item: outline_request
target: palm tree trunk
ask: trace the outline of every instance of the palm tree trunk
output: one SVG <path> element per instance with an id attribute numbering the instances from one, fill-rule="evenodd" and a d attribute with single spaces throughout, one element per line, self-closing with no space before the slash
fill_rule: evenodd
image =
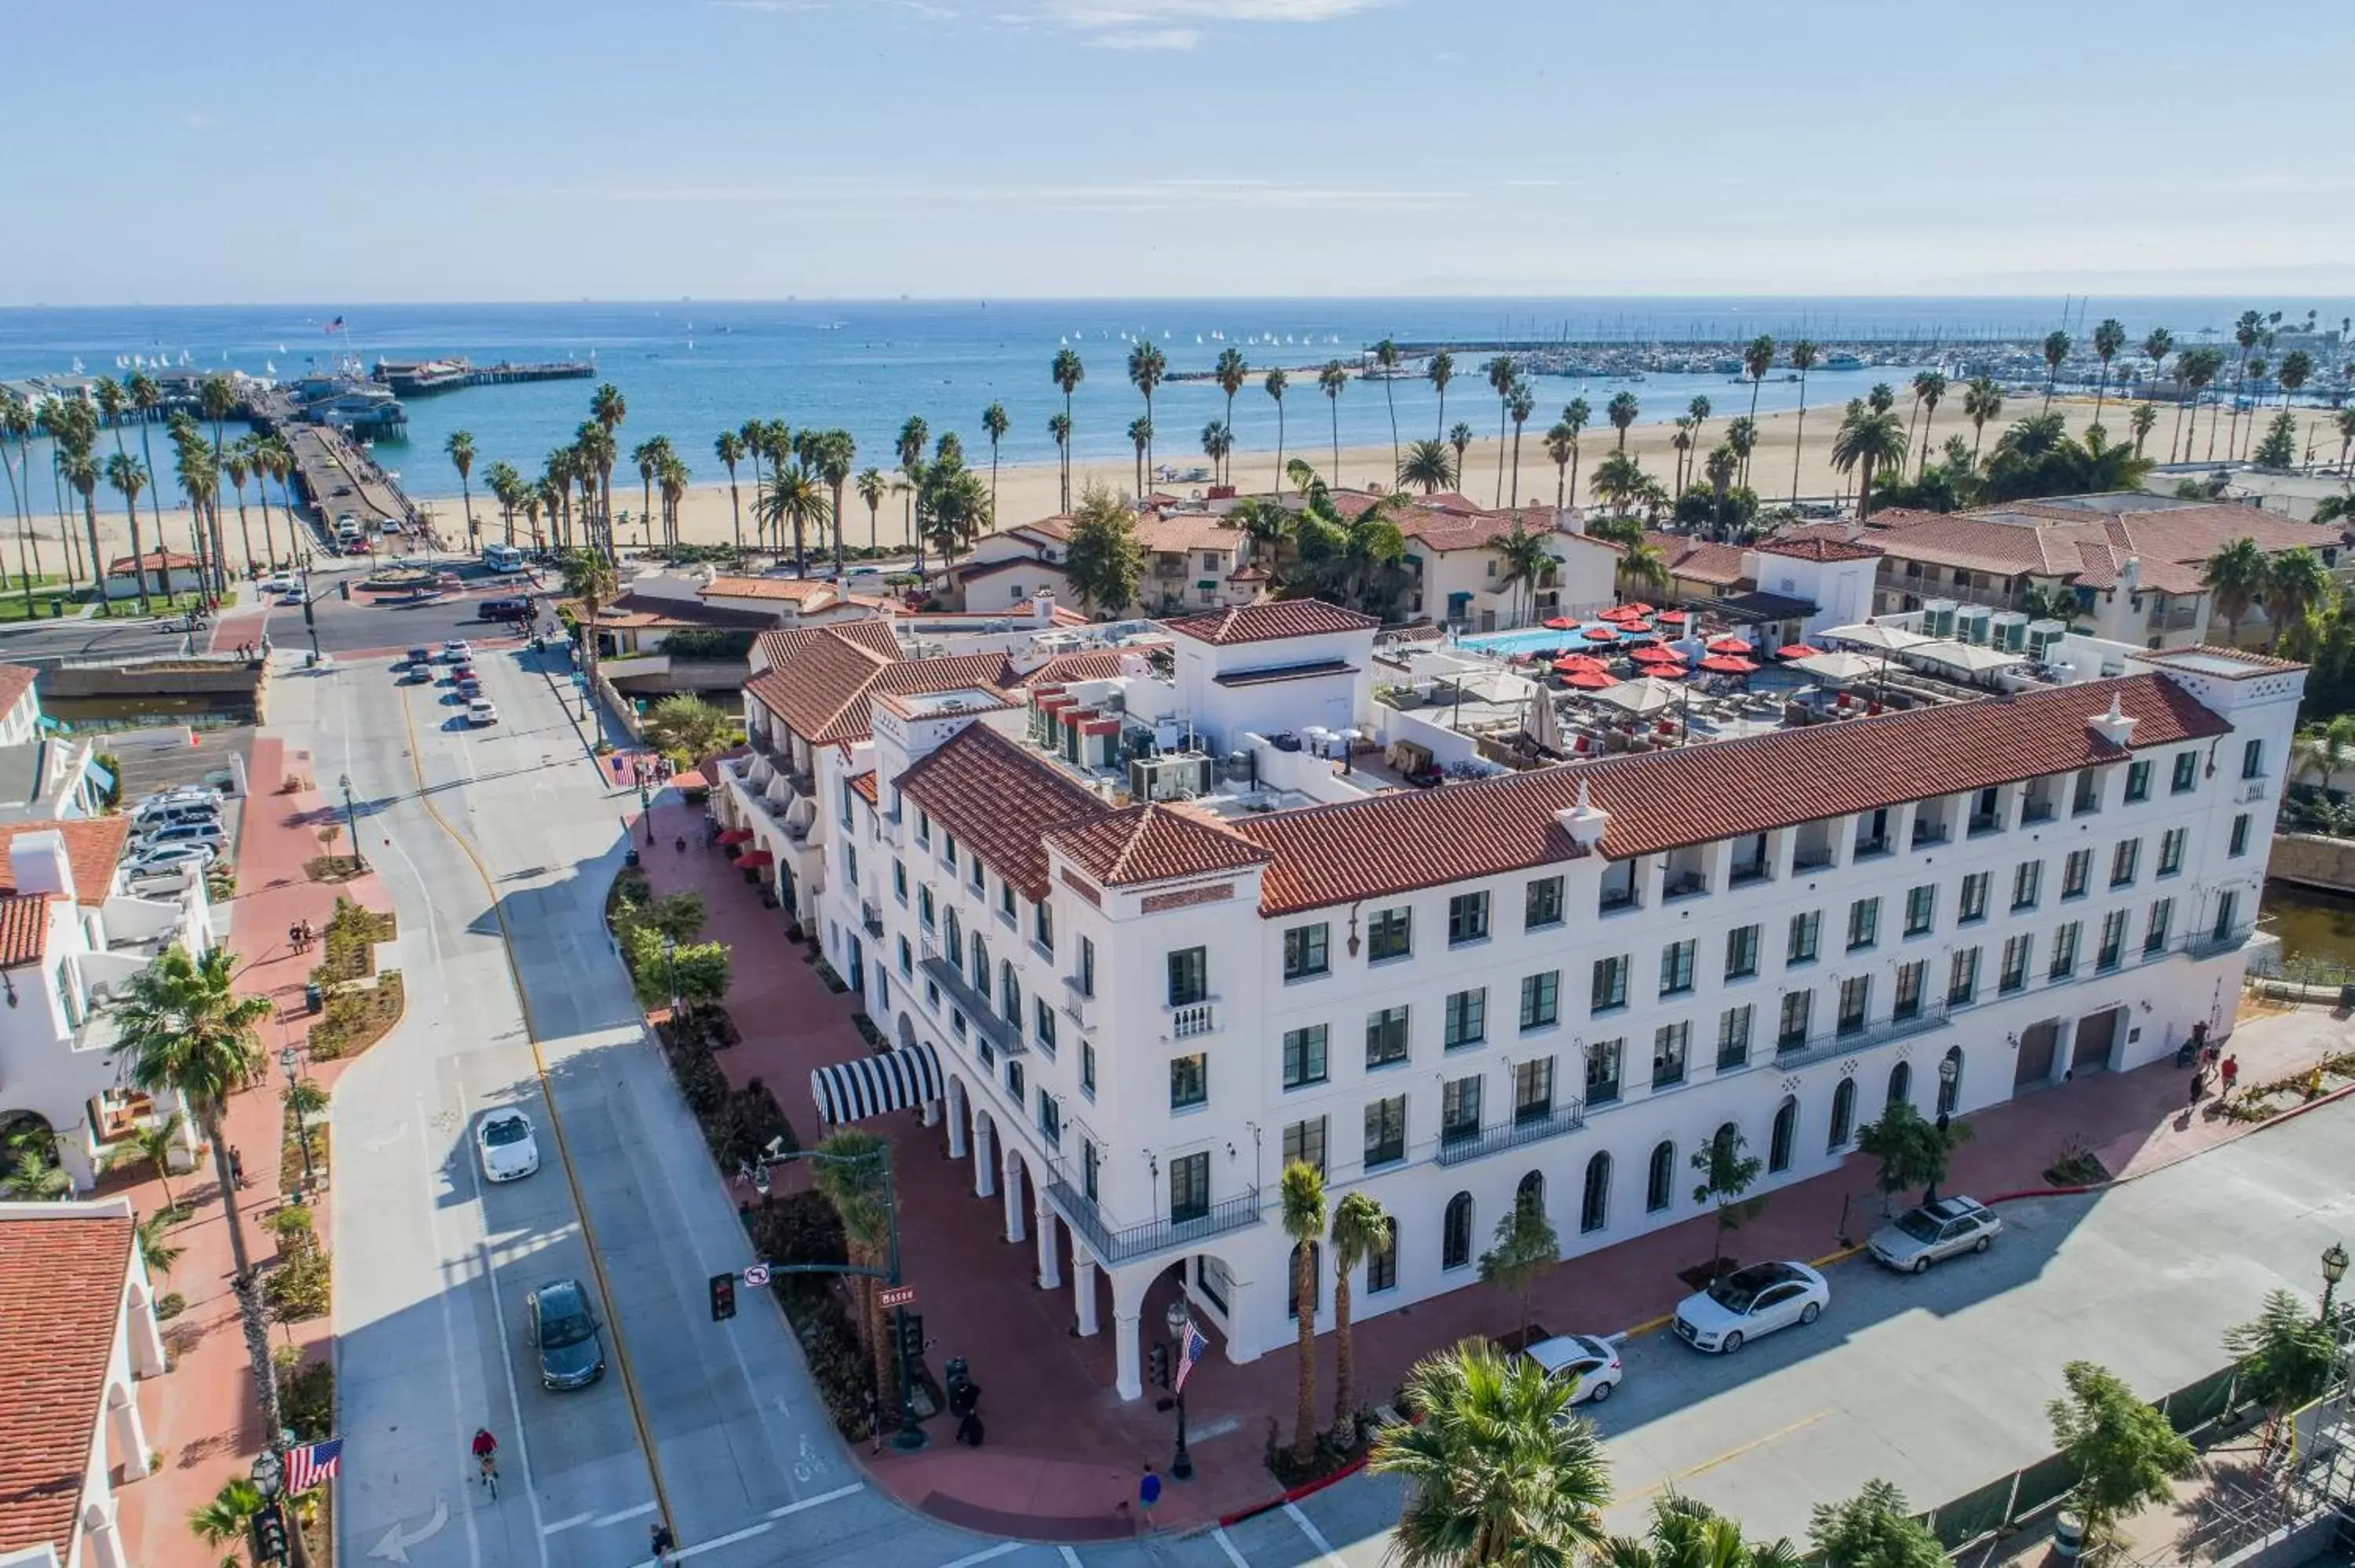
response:
<path id="1" fill-rule="evenodd" d="M 141 562 L 143 552 L 141 528 L 135 503 L 135 495 L 126 495 L 133 571 L 133 576 L 143 617 L 153 615 L 153 610 Z"/>
<path id="2" fill-rule="evenodd" d="M 111 618 L 112 603 L 105 591 L 104 569 L 101 549 L 99 524 L 94 493 L 83 496 L 83 503 L 93 583 L 93 593 L 97 605 L 97 612 L 102 618 Z"/>
<path id="3" fill-rule="evenodd" d="M 1517 507 L 1519 503 L 1518 482 L 1518 460 L 1521 443 L 1521 426 L 1516 425 L 1513 431 L 1511 463 L 1511 496 Z"/>
<path id="4" fill-rule="evenodd" d="M 1282 400 L 1277 398 L 1279 417 L 1279 437 L 1276 457 L 1274 490 L 1278 497 L 1282 494 L 1284 479 L 1284 411 Z"/>
<path id="5" fill-rule="evenodd" d="M 2184 400 L 2179 395 L 2177 418 L 2171 430 L 2169 461 L 2170 464 L 2178 461 L 2176 454 L 2180 441 L 2183 422 Z"/>
<path id="6" fill-rule="evenodd" d="M 1399 466 L 1399 444 L 1394 399 L 1394 376 L 1386 376 L 1384 381 L 1386 400 L 1393 440 L 1393 456 L 1392 471 L 1394 475 Z"/>
<path id="7" fill-rule="evenodd" d="M 1333 1425 L 1337 1438 L 1346 1446 L 1353 1446 L 1356 1432 L 1354 1421 L 1353 1354 L 1349 1272 L 1337 1268 L 1335 1314 L 1336 1352 L 1336 1388 Z"/>
<path id="8" fill-rule="evenodd" d="M 267 1433 L 277 1434 L 283 1426 L 266 1322 L 258 1296 L 258 1285 L 247 1245 L 229 1163 L 225 1118 L 218 1107 L 203 1118 L 204 1130 L 211 1147 L 233 1265 L 233 1284 L 259 1405 Z"/>
<path id="9" fill-rule="evenodd" d="M 1295 1266 L 1298 1330 L 1297 1404 L 1294 1457 L 1304 1466 L 1312 1458 L 1315 1447 L 1315 1248 L 1303 1244 L 1297 1247 L 1297 1259 Z"/>
<path id="10" fill-rule="evenodd" d="M 241 484 L 238 492 L 241 537 L 246 564 L 250 577 L 254 574 L 255 565 L 250 545 L 250 523 L 243 500 Z"/>
<path id="11" fill-rule="evenodd" d="M 1580 451 L 1577 442 L 1573 440 L 1571 461 L 1569 488 L 1568 493 L 1570 504 L 1574 507 L 1576 503 Z"/>
<path id="12" fill-rule="evenodd" d="M 1499 429 L 1500 458 L 1496 492 L 1495 506 L 1498 511 L 1502 508 L 1505 474 L 1502 458 L 1508 414 L 1507 398 L 1500 395 L 1500 417 Z"/>
<path id="13" fill-rule="evenodd" d="M 1330 406 L 1333 449 L 1333 485 L 1337 489 L 1340 483 L 1337 435 L 1337 397 L 1327 398 Z"/>

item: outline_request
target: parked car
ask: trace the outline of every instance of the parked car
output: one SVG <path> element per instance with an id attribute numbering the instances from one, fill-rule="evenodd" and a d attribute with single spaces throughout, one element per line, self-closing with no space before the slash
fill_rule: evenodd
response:
<path id="1" fill-rule="evenodd" d="M 476 1138 L 478 1155 L 485 1179 L 496 1182 L 517 1180 L 533 1173 L 540 1167 L 533 1125 L 527 1115 L 518 1109 L 504 1108 L 485 1113 L 477 1122 Z"/>
<path id="2" fill-rule="evenodd" d="M 139 801 L 134 813 L 174 805 L 193 803 L 208 805 L 218 808 L 223 804 L 225 798 L 220 790 L 205 784 L 185 784 L 149 794 Z"/>
<path id="3" fill-rule="evenodd" d="M 1675 1310 L 1674 1331 L 1697 1350 L 1723 1354 L 1736 1353 L 1744 1343 L 1793 1324 L 1812 1324 L 1829 1302 L 1828 1285 L 1822 1275 L 1806 1264 L 1786 1261 L 1756 1264 L 1736 1270 L 1681 1301 Z"/>
<path id="4" fill-rule="evenodd" d="M 205 844 L 171 844 L 136 854 L 123 862 L 123 871 L 133 893 L 165 886 L 176 887 L 190 868 L 201 872 L 211 865 L 218 852 Z"/>
<path id="5" fill-rule="evenodd" d="M 144 836 L 136 842 L 140 852 L 174 845 L 201 845 L 220 853 L 226 851 L 226 833 L 218 822 L 199 822 L 183 824 L 162 829 Z"/>
<path id="6" fill-rule="evenodd" d="M 525 1305 L 527 1338 L 538 1353 L 541 1382 L 549 1390 L 570 1390 L 589 1387 L 601 1378 L 605 1369 L 601 1324 L 594 1313 L 587 1289 L 580 1280 L 568 1278 L 547 1283 L 527 1294 Z"/>
<path id="7" fill-rule="evenodd" d="M 173 827 L 209 824 L 219 826 L 222 818 L 219 807 L 195 801 L 167 803 L 159 809 L 134 817 L 133 826 L 135 832 L 144 836 Z"/>
<path id="8" fill-rule="evenodd" d="M 1600 1404 L 1608 1400 L 1624 1375 L 1618 1349 L 1597 1336 L 1564 1335 L 1548 1339 L 1528 1348 L 1524 1354 L 1543 1370 L 1550 1381 L 1578 1380 L 1572 1404 Z"/>
<path id="9" fill-rule="evenodd" d="M 422 646 L 412 646 L 407 650 L 403 662 L 413 667 L 430 666 L 433 661 L 433 652 L 430 648 Z"/>
<path id="10" fill-rule="evenodd" d="M 496 724 L 498 718 L 497 711 L 494 703 L 487 698 L 474 697 L 468 702 L 467 717 L 470 725 L 479 726 Z"/>
<path id="11" fill-rule="evenodd" d="M 478 609 L 479 618 L 487 622 L 521 622 L 529 620 L 533 613 L 531 600 L 522 598 L 502 598 L 484 600 Z"/>
<path id="12" fill-rule="evenodd" d="M 1934 1263 L 1964 1252 L 1984 1252 L 2002 1231 L 2002 1220 L 1992 1209 L 1967 1196 L 1952 1196 L 1912 1209 L 1873 1234 L 1867 1244 L 1870 1255 L 1882 1265 L 1901 1272 L 1922 1273 Z"/>
<path id="13" fill-rule="evenodd" d="M 289 574 L 278 574 L 262 579 L 258 586 L 260 591 L 266 594 L 281 594 L 299 592 L 299 581 Z"/>
<path id="14" fill-rule="evenodd" d="M 453 682 L 464 682 L 474 681 L 478 679 L 477 672 L 471 662 L 461 662 L 453 668 L 451 673 Z"/>
<path id="15" fill-rule="evenodd" d="M 443 662 L 453 664 L 463 664 L 470 662 L 471 651 L 469 642 L 462 638 L 443 641 L 441 650 L 441 658 Z"/>

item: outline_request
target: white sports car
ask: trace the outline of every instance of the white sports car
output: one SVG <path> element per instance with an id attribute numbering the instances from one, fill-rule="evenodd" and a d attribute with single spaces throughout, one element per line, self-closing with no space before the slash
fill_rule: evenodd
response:
<path id="1" fill-rule="evenodd" d="M 531 1119 L 520 1110 L 502 1109 L 485 1113 L 477 1122 L 476 1143 L 483 1171 L 487 1180 L 496 1182 L 517 1180 L 537 1171 L 540 1162 Z"/>

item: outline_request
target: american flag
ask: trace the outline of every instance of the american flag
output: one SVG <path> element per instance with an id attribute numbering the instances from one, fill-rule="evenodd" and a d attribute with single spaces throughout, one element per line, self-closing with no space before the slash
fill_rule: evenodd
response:
<path id="1" fill-rule="evenodd" d="M 339 313 L 324 330 L 331 334 L 343 330 L 345 326 L 345 317 Z"/>
<path id="2" fill-rule="evenodd" d="M 284 1491 L 291 1496 L 306 1492 L 338 1474 L 344 1440 L 337 1438 L 288 1449 L 285 1461 Z"/>
<path id="3" fill-rule="evenodd" d="M 1188 1322 L 1177 1371 L 1173 1382 L 1173 1393 L 1182 1393 L 1184 1385 L 1191 1371 L 1209 1351 L 1209 1342 L 1199 1328 Z"/>

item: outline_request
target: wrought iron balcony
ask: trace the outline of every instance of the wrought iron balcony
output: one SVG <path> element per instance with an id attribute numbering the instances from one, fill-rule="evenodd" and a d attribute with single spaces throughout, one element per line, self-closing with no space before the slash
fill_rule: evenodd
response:
<path id="1" fill-rule="evenodd" d="M 958 966 L 943 958 L 927 955 L 918 967 L 930 980 L 935 981 L 976 1033 L 1005 1054 L 1018 1054 L 1027 1048 L 1020 1027 L 999 1017 L 987 1000 L 969 985 Z"/>
<path id="2" fill-rule="evenodd" d="M 1771 1061 L 1776 1068 L 1785 1068 L 1870 1049 L 1943 1027 L 1948 1021 L 1946 1009 L 1927 1007 L 1915 1015 L 1902 1019 L 1890 1018 L 1848 1033 L 1833 1032 L 1810 1036 L 1790 1046 L 1778 1042 Z"/>
<path id="3" fill-rule="evenodd" d="M 1585 1102 L 1572 1098 L 1541 1116 L 1518 1118 L 1483 1128 L 1477 1134 L 1441 1141 L 1435 1158 L 1440 1165 L 1450 1166 L 1580 1130 L 1585 1124 Z"/>
<path id="4" fill-rule="evenodd" d="M 1089 1198 L 1063 1160 L 1050 1160 L 1046 1192 L 1050 1201 L 1103 1265 L 1112 1266 L 1183 1247 L 1262 1223 L 1260 1191 L 1255 1186 L 1184 1219 L 1165 1218 L 1115 1230 L 1106 1220 L 1095 1200 Z"/>

